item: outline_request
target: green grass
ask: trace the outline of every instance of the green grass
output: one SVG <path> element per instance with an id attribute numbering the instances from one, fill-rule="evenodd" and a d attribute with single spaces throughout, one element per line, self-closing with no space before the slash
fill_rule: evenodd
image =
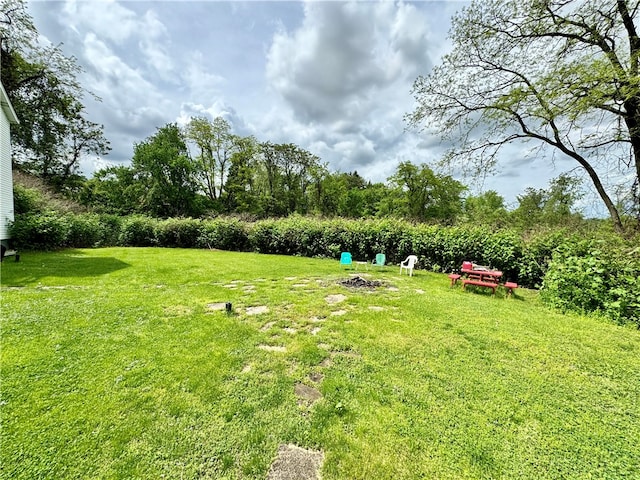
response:
<path id="1" fill-rule="evenodd" d="M 554 313 L 541 306 L 535 292 L 518 289 L 514 298 L 450 288 L 447 276 L 417 270 L 414 277 L 400 276 L 396 267 L 364 272 L 387 285 L 372 291 L 347 289 L 337 282 L 356 272 L 341 270 L 338 261 L 215 251 L 114 248 L 23 254 L 20 262 L 2 263 L 1 416 L 0 474 L 4 479 L 139 478 L 264 478 L 280 444 L 291 443 L 324 451 L 323 479 L 493 479 L 640 478 L 640 332 L 595 319 Z M 299 404 L 293 388 L 300 382 L 318 388 L 324 397 L 312 405 Z M 208 304 L 232 301 L 234 314 L 209 310 Z M 346 300 L 333 306 L 325 300 L 331 294 L 345 294 Z M 247 307 L 268 306 L 268 313 L 247 315 Z M 260 346 L 285 346 L 285 352 L 267 351 Z M 311 374 L 323 375 L 314 385 Z"/>

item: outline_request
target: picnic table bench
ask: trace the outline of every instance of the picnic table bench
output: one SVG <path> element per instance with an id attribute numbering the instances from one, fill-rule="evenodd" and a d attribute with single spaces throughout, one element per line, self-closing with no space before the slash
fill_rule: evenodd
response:
<path id="1" fill-rule="evenodd" d="M 490 288 L 492 289 L 492 294 L 495 295 L 495 290 L 497 286 L 498 288 L 498 283 L 490 280 L 484 280 L 476 278 L 467 278 L 462 280 L 464 290 L 467 284 L 483 287 Z"/>
<path id="2" fill-rule="evenodd" d="M 494 296 L 496 289 L 499 285 L 500 287 L 499 281 L 503 274 L 501 271 L 491 269 L 487 267 L 479 266 L 475 265 L 470 262 L 464 262 L 461 271 L 462 274 L 466 275 L 466 278 L 462 279 L 463 289 L 468 285 L 472 285 L 491 289 Z M 513 293 L 513 288 L 517 288 L 517 285 L 511 282 L 507 282 L 505 285 L 508 294 Z"/>

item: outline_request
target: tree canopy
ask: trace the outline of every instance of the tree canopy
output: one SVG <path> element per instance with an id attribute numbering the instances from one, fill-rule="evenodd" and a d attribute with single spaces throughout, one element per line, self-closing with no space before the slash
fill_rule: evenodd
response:
<path id="1" fill-rule="evenodd" d="M 418 105 L 407 117 L 409 124 L 421 129 L 432 129 L 454 145 L 444 161 L 454 162 L 473 172 L 485 172 L 494 168 L 501 148 L 514 141 L 532 141 L 542 148 L 550 149 L 550 159 L 559 154 L 574 160 L 590 180 L 606 207 L 617 230 L 622 231 L 621 213 L 634 214 L 640 223 L 640 78 L 639 74 L 640 44 L 636 24 L 639 0 L 535 0 L 523 2 L 519 0 L 477 0 L 453 17 L 451 33 L 454 48 L 431 73 L 416 79 L 412 90 Z M 619 212 L 619 204 L 629 204 L 629 212 Z M 617 200 L 613 194 L 622 188 L 625 197 Z"/>
<path id="2" fill-rule="evenodd" d="M 74 57 L 66 57 L 59 46 L 43 46 L 38 43 L 38 34 L 23 0 L 0 0 L 0 50 L 1 60 L 0 77 L 20 121 L 11 131 L 12 141 L 21 155 L 13 157 L 24 169 L 33 173 L 49 183 L 61 188 L 69 185 L 77 174 L 82 156 L 91 154 L 102 155 L 110 151 L 109 142 L 104 138 L 102 126 L 88 120 L 82 100 L 85 92 L 76 78 L 81 71 Z"/>

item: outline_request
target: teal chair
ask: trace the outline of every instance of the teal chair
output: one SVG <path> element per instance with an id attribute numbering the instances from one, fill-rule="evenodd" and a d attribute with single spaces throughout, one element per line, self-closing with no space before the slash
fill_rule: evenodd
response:
<path id="1" fill-rule="evenodd" d="M 385 264 L 386 260 L 386 256 L 383 252 L 378 254 L 377 253 L 375 258 L 372 262 L 372 266 L 383 268 Z"/>
<path id="2" fill-rule="evenodd" d="M 352 257 L 350 252 L 342 252 L 341 254 L 340 263 L 341 267 L 348 267 L 352 266 Z"/>

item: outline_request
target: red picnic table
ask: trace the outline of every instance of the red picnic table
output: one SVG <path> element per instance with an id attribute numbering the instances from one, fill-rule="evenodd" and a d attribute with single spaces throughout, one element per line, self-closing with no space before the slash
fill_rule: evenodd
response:
<path id="1" fill-rule="evenodd" d="M 467 278 L 462 279 L 463 289 L 469 284 L 493 289 L 491 293 L 495 294 L 495 290 L 498 285 L 498 281 L 502 276 L 502 272 L 497 270 L 491 270 L 484 267 L 476 268 L 462 268 L 462 273 L 466 274 Z"/>
<path id="2" fill-rule="evenodd" d="M 489 288 L 491 288 L 494 295 L 495 293 L 496 287 L 500 286 L 499 281 L 503 274 L 504 273 L 498 270 L 494 270 L 484 266 L 478 265 L 466 261 L 462 263 L 461 274 L 466 277 L 461 279 L 463 284 L 463 290 L 467 284 L 469 284 Z M 507 295 L 511 295 L 518 286 L 515 282 L 505 282 L 502 286 L 507 289 Z M 451 283 L 452 287 L 462 276 L 457 274 L 450 274 Z"/>

